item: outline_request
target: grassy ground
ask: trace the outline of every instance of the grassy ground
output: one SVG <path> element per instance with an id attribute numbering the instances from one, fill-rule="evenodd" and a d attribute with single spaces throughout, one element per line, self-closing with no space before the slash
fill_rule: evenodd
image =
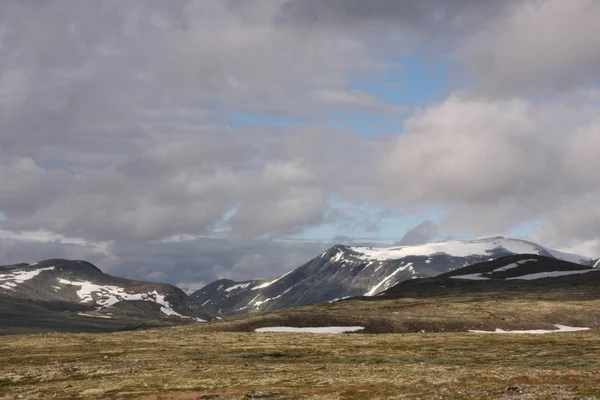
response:
<path id="1" fill-rule="evenodd" d="M 253 398 L 296 399 L 600 399 L 600 309 L 600 300 L 556 300 L 551 296 L 501 297 L 486 295 L 456 298 L 408 298 L 380 301 L 349 301 L 233 318 L 223 322 L 138 331 L 110 333 L 21 335 L 0 337 L 0 399 L 232 399 Z M 251 332 L 257 327 L 282 325 L 299 326 L 362 325 L 375 334 L 320 335 L 308 334 L 260 334 Z M 467 329 L 517 329 L 550 328 L 556 323 L 597 328 L 585 332 L 538 335 L 499 335 L 466 333 Z"/>
<path id="2" fill-rule="evenodd" d="M 199 329 L 206 331 L 252 331 L 256 328 L 267 326 L 322 326 L 333 325 L 364 326 L 367 333 L 463 332 L 473 329 L 482 330 L 492 330 L 499 328 L 507 330 L 522 329 L 553 329 L 555 324 L 600 328 L 600 300 L 557 300 L 544 298 L 500 298 L 489 295 L 476 295 L 457 298 L 407 298 L 377 301 L 344 301 L 331 304 L 318 304 L 268 313 L 254 314 L 230 318 L 222 322 L 205 325 Z"/>
<path id="3" fill-rule="evenodd" d="M 0 343 L 0 399 L 80 399 L 231 399 L 254 398 L 328 399 L 583 399 L 600 398 L 600 331 L 538 335 L 495 335 L 460 333 L 364 334 L 328 335 L 298 334 L 264 334 L 237 332 L 199 332 L 199 327 L 185 326 L 144 331 L 106 334 L 66 334 L 1 337 Z"/>

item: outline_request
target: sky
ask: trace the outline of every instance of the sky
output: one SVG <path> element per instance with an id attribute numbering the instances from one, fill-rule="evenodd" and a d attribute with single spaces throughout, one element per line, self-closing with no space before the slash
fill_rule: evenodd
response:
<path id="1" fill-rule="evenodd" d="M 221 277 L 236 280 L 274 277 L 291 270 L 335 243 L 416 244 L 448 238 L 465 239 L 496 235 L 517 237 L 591 257 L 600 257 L 600 44 L 600 2 L 593 0 L 369 0 L 128 0 L 57 0 L 50 2 L 7 0 L 0 3 L 0 265 L 52 258 L 87 259 L 112 275 L 177 284 L 190 291 Z"/>

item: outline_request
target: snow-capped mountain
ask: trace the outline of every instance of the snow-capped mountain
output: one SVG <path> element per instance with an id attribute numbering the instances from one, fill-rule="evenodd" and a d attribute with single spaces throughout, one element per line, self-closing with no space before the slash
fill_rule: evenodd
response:
<path id="1" fill-rule="evenodd" d="M 193 293 L 190 297 L 208 311 L 217 315 L 230 315 L 265 311 L 320 302 L 330 302 L 348 297 L 363 296 L 372 296 L 408 279 L 434 276 L 444 272 L 513 254 L 533 254 L 578 263 L 590 262 L 584 257 L 552 250 L 528 241 L 498 237 L 468 241 L 447 241 L 415 246 L 398 246 L 385 248 L 365 247 L 353 247 L 336 245 L 309 262 L 282 276 L 272 280 L 257 280 L 242 282 L 236 282 L 229 280 L 218 280 Z"/>
<path id="2" fill-rule="evenodd" d="M 118 329 L 137 324 L 157 325 L 204 321 L 210 318 L 208 314 L 201 310 L 182 290 L 171 285 L 136 281 L 115 277 L 105 274 L 95 266 L 87 262 L 57 259 L 42 261 L 31 265 L 23 264 L 0 267 L 0 319 L 3 330 L 12 325 L 25 326 L 41 330 L 61 330 L 62 326 L 69 330 L 87 330 L 86 326 L 91 326 L 93 330 L 102 330 L 103 325 L 108 330 Z"/>

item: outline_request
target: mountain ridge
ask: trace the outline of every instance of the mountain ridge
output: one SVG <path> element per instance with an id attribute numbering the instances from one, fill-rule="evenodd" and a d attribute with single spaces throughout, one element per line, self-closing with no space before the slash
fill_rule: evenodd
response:
<path id="1" fill-rule="evenodd" d="M 0 265 L 0 318 L 4 321 L 12 318 L 17 323 L 35 329 L 56 330 L 49 318 L 57 320 L 60 329 L 81 331 L 90 328 L 101 331 L 130 328 L 137 325 L 154 326 L 212 320 L 234 315 L 263 312 L 318 303 L 332 303 L 346 298 L 372 297 L 407 281 L 445 275 L 454 270 L 516 254 L 527 254 L 557 260 L 577 260 L 588 268 L 600 264 L 600 260 L 556 251 L 528 241 L 498 237 L 465 241 L 452 240 L 421 245 L 384 247 L 335 245 L 297 268 L 276 278 L 238 282 L 228 279 L 217 280 L 189 295 L 173 285 L 129 280 L 105 274 L 97 266 L 82 260 L 50 259 L 31 264 Z M 10 308 L 11 303 L 15 309 L 23 310 L 23 317 Z M 36 319 L 45 322 L 36 328 Z"/>
<path id="2" fill-rule="evenodd" d="M 402 281 L 417 278 L 429 277 L 458 268 L 513 254 L 527 253 L 583 263 L 591 260 L 578 255 L 553 250 L 529 241 L 496 236 L 468 241 L 451 240 L 412 246 L 383 247 L 335 245 L 318 256 L 297 268 L 279 277 L 268 280 L 251 280 L 240 282 L 229 280 L 218 280 L 193 293 L 190 297 L 214 314 L 224 316 L 267 311 L 321 302 L 329 302 L 348 297 L 371 296 L 385 290 Z"/>
<path id="3" fill-rule="evenodd" d="M 104 273 L 96 266 L 86 261 L 74 261 L 62 259 L 50 259 L 31 264 L 19 264 L 0 267 L 0 319 L 2 323 L 0 333 L 24 329 L 29 329 L 34 331 L 63 330 L 86 331 L 88 326 L 94 330 L 114 331 L 138 325 L 167 325 L 205 321 L 213 318 L 192 301 L 180 288 L 167 284 L 137 281 L 113 276 Z"/>

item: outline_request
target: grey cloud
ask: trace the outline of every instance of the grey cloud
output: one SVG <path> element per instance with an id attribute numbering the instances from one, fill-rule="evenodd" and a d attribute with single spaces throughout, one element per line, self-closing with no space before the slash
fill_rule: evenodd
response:
<path id="1" fill-rule="evenodd" d="M 337 188 L 350 164 L 357 178 L 370 168 L 344 147 L 329 144 L 342 142 L 366 150 L 373 139 L 310 127 L 272 129 L 235 126 L 237 113 L 303 117 L 317 123 L 327 116 L 325 110 L 349 110 L 367 106 L 374 114 L 401 110 L 348 90 L 347 71 L 354 69 L 377 68 L 376 61 L 365 62 L 365 45 L 359 40 L 334 34 L 298 35 L 271 23 L 280 9 L 276 2 L 179 1 L 174 3 L 109 1 L 58 2 L 41 6 L 25 2 L 2 3 L 2 27 L 0 84 L 0 173 L 9 182 L 0 198 L 0 209 L 6 216 L 4 229 L 34 230 L 42 226 L 53 231 L 92 240 L 153 240 L 173 234 L 198 234 L 210 230 L 231 210 L 237 210 L 231 221 L 236 232 L 243 236 L 295 231 L 320 220 L 327 211 L 325 197 Z M 283 159 L 311 166 L 313 177 L 299 181 L 294 177 L 268 178 L 274 169 L 286 169 Z"/>
<path id="2" fill-rule="evenodd" d="M 278 16 L 279 20 L 284 23 L 300 23 L 313 25 L 324 24 L 341 24 L 350 26 L 362 23 L 371 25 L 376 29 L 378 24 L 385 23 L 393 24 L 400 28 L 408 28 L 422 32 L 430 31 L 447 30 L 452 27 L 460 29 L 469 24 L 473 24 L 502 10 L 509 5 L 509 2 L 498 2 L 494 1 L 484 2 L 473 0 L 423 0 L 419 1 L 403 0 L 332 0 L 328 1 L 308 0 L 292 0 L 286 2 Z M 356 28 L 364 30 L 364 25 Z"/>
<path id="3" fill-rule="evenodd" d="M 104 265 L 106 272 L 137 279 L 166 281 L 172 284 L 209 282 L 222 278 L 238 280 L 261 279 L 276 277 L 293 269 L 308 261 L 330 246 L 330 243 L 259 240 L 237 243 L 222 239 L 192 239 L 176 242 L 128 243 L 115 243 L 109 248 L 114 261 L 107 261 Z M 166 276 L 157 278 L 153 275 L 157 271 L 164 272 Z"/>
<path id="4" fill-rule="evenodd" d="M 20 238 L 16 238 L 0 237 L 0 265 L 8 265 L 20 263 L 32 263 L 46 259 L 60 258 L 81 260 L 85 260 L 100 265 L 106 262 L 108 258 L 106 254 L 94 247 L 78 244 L 62 243 L 58 241 L 42 241 Z"/>
<path id="5" fill-rule="evenodd" d="M 597 39 L 600 35 L 600 4 L 593 0 L 547 0 L 545 1 L 525 1 L 517 3 L 511 8 L 509 13 L 490 21 L 485 29 L 466 39 L 464 47 L 468 62 L 476 74 L 478 81 L 477 91 L 487 94 L 508 96 L 558 92 L 572 89 L 584 85 L 595 84 L 600 81 L 600 44 Z"/>
<path id="6" fill-rule="evenodd" d="M 399 245 L 416 245 L 426 243 L 431 241 L 438 233 L 438 228 L 436 224 L 428 220 L 426 220 L 418 225 L 408 230 L 401 239 L 396 243 Z"/>
<path id="7" fill-rule="evenodd" d="M 562 207 L 550 210 L 546 216 L 548 224 L 536 229 L 532 235 L 536 239 L 551 243 L 563 244 L 565 243 L 570 245 L 581 243 L 600 242 L 599 232 L 600 220 L 600 193 L 599 186 L 595 185 L 586 195 L 573 199 Z M 600 256 L 600 251 L 594 256 L 596 257 Z"/>
<path id="8" fill-rule="evenodd" d="M 213 239 L 203 238 L 169 242 L 115 242 L 101 249 L 91 244 L 72 244 L 55 241 L 43 241 L 28 239 L 0 238 L 1 265 L 5 265 L 23 262 L 31 263 L 50 258 L 82 259 L 92 262 L 106 273 L 131 279 L 171 283 L 186 289 L 196 288 L 220 278 L 226 278 L 238 280 L 265 279 L 278 276 L 298 267 L 331 246 L 331 243 L 287 241 L 257 240 L 238 243 L 222 239 Z"/>
<path id="9" fill-rule="evenodd" d="M 3 230 L 22 231 L 44 229 L 72 237 L 111 242 L 107 253 L 79 245 L 38 244 L 43 254 L 76 255 L 98 261 L 116 273 L 143 279 L 165 272 L 172 283 L 200 284 L 220 276 L 240 279 L 293 268 L 323 245 L 290 246 L 205 240 L 165 244 L 159 240 L 174 235 L 206 235 L 231 227 L 232 237 L 253 238 L 299 231 L 308 226 L 335 219 L 350 231 L 357 221 L 330 209 L 330 199 L 402 210 L 416 204 L 450 211 L 439 229 L 444 232 L 494 232 L 507 230 L 525 220 L 548 219 L 546 240 L 564 244 L 570 236 L 593 241 L 593 227 L 572 209 L 592 209 L 598 183 L 598 94 L 584 84 L 598 81 L 598 5 L 591 0 L 510 2 L 462 0 L 394 1 L 375 0 L 287 1 L 55 1 L 48 3 L 7 0 L 0 5 L 0 212 L 8 218 L 0 223 Z M 456 67 L 473 73 L 474 85 L 420 111 L 388 103 L 351 88 L 350 75 L 383 76 L 393 60 L 433 43 L 434 52 L 456 57 Z M 376 116 L 408 115 L 403 132 L 393 138 L 327 128 L 331 112 Z M 3 241 L 2 261 L 33 250 L 35 243 Z M 302 121 L 302 125 L 267 123 L 290 119 Z M 243 123 L 240 116 L 256 117 L 258 123 Z M 377 229 L 377 218 L 366 222 L 369 229 Z"/>

